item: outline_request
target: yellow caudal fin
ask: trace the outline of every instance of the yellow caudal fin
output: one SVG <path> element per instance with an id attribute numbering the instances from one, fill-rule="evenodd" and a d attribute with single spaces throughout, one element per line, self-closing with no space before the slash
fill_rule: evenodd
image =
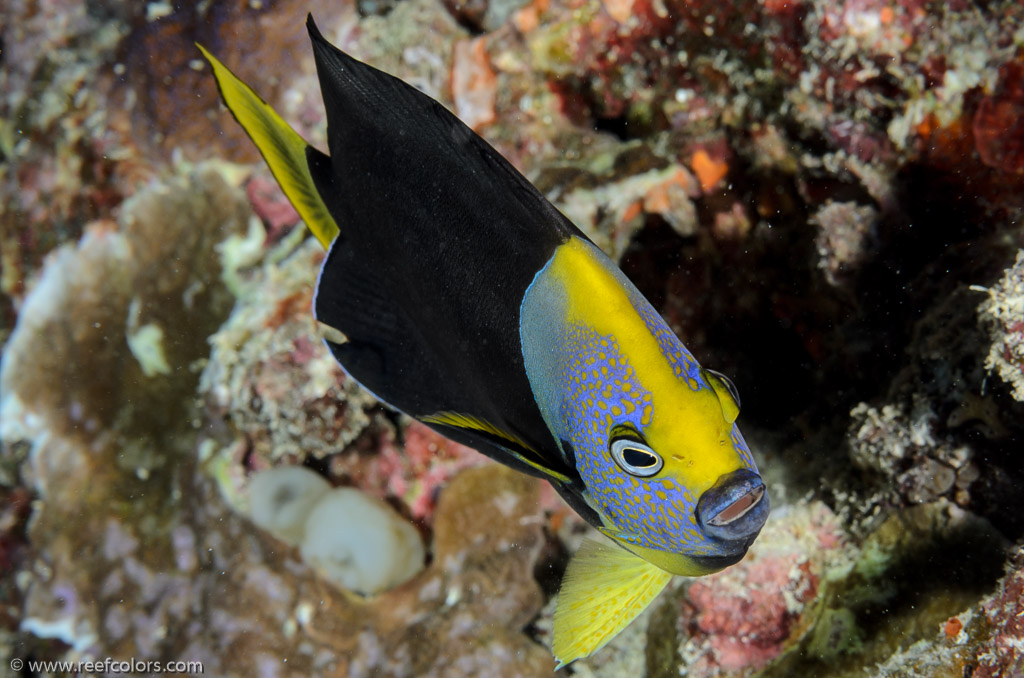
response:
<path id="1" fill-rule="evenodd" d="M 338 228 L 317 191 L 309 170 L 306 154 L 307 142 L 248 86 L 203 47 L 196 44 L 212 68 L 223 100 L 236 119 L 257 146 L 285 194 L 306 224 L 326 249 L 338 234 Z"/>
<path id="2" fill-rule="evenodd" d="M 672 575 L 618 546 L 585 540 L 569 564 L 559 592 L 554 618 L 553 653 L 560 668 L 575 660 L 596 652 L 621 631 L 643 611 L 667 585 Z"/>

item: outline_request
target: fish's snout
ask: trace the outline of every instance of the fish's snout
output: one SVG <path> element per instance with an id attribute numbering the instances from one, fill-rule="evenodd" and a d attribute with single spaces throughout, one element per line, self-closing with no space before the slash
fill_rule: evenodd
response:
<path id="1" fill-rule="evenodd" d="M 707 536 L 718 541 L 731 542 L 744 551 L 759 533 L 767 518 L 769 510 L 769 502 L 764 483 L 759 475 L 748 469 L 741 469 L 722 476 L 711 488 L 703 493 L 698 501 L 696 511 L 698 523 Z"/>

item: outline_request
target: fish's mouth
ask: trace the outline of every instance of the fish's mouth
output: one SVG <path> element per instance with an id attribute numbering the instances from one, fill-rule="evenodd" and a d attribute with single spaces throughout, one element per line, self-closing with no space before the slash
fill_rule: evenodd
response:
<path id="1" fill-rule="evenodd" d="M 707 536 L 724 544 L 725 550 L 744 552 L 760 531 L 769 513 L 769 503 L 764 483 L 758 474 L 748 469 L 741 469 L 722 476 L 713 486 L 702 494 L 698 502 L 696 511 L 698 523 Z"/>
<path id="2" fill-rule="evenodd" d="M 718 514 L 708 520 L 708 524 L 717 527 L 722 526 L 726 526 L 740 519 L 750 511 L 756 508 L 764 494 L 764 487 L 760 486 L 753 489 L 740 497 L 720 511 Z"/>

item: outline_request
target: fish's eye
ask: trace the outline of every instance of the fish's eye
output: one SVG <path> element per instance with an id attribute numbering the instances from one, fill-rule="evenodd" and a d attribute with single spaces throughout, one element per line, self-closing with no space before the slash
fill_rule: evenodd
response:
<path id="1" fill-rule="evenodd" d="M 640 477 L 646 477 L 653 476 L 661 470 L 664 463 L 662 457 L 645 444 L 631 438 L 620 438 L 612 441 L 611 448 L 611 454 L 617 465 L 629 474 Z"/>

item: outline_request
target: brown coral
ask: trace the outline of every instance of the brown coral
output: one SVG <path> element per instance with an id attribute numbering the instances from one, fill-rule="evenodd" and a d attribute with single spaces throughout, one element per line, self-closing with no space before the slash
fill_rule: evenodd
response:
<path id="1" fill-rule="evenodd" d="M 1024 173 L 1024 62 L 1016 61 L 1005 64 L 999 71 L 999 79 L 995 92 L 981 99 L 973 120 L 973 132 L 977 150 L 984 163 L 1007 172 Z"/>
<path id="2" fill-rule="evenodd" d="M 3 444 L 32 448 L 25 471 L 39 497 L 28 534 L 35 558 L 21 576 L 27 590 L 20 620 L 23 633 L 62 641 L 49 652 L 68 646 L 75 656 L 200 661 L 206 673 L 218 675 L 492 675 L 498 665 L 503 675 L 535 676 L 552 668 L 550 653 L 522 632 L 544 602 L 532 572 L 544 541 L 538 481 L 493 464 L 461 474 L 446 488 L 437 511 L 433 565 L 410 582 L 375 599 L 359 599 L 319 581 L 296 554 L 234 513 L 199 463 L 192 399 L 197 377 L 188 366 L 206 352 L 206 335 L 225 315 L 230 297 L 219 278 L 218 242 L 240 229 L 250 216 L 241 191 L 230 189 L 215 172 L 203 169 L 190 179 L 154 186 L 129 203 L 119 223 L 93 226 L 78 247 L 60 250 L 28 301 L 3 362 Z M 131 335 L 149 326 L 149 349 L 129 349 Z"/>

